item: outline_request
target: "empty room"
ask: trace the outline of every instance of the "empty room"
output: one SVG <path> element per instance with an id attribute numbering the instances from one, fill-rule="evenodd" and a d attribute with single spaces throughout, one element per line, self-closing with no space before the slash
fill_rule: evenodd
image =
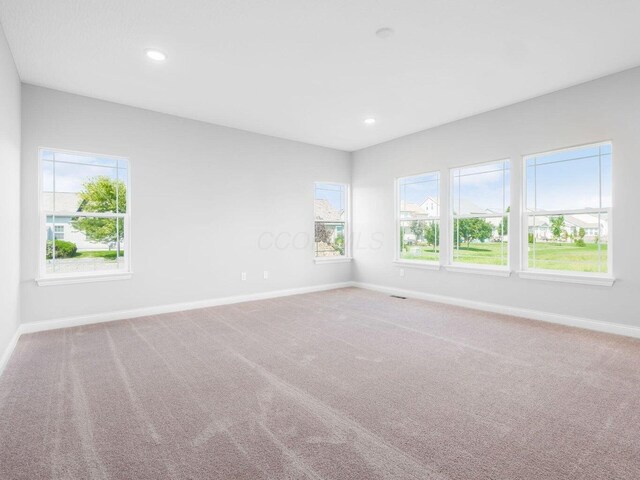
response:
<path id="1" fill-rule="evenodd" d="M 640 7 L 639 0 L 0 0 L 0 480 L 206 480 L 211 479 L 640 480 L 640 242 L 640 223 L 634 210 L 640 203 Z"/>

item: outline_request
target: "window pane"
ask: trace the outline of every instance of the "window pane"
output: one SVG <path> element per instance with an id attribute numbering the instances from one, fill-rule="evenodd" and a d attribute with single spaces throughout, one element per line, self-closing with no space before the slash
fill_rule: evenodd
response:
<path id="1" fill-rule="evenodd" d="M 470 218 L 454 219 L 453 226 L 453 262 L 457 263 L 504 266 L 508 266 L 508 217 L 504 216 L 484 218 Z"/>
<path id="2" fill-rule="evenodd" d="M 342 256 L 346 255 L 346 228 L 347 210 L 346 185 L 325 183 L 315 183 L 315 190 L 314 206 L 315 216 L 315 257 L 325 257 Z"/>
<path id="3" fill-rule="evenodd" d="M 527 264 L 529 268 L 573 272 L 608 273 L 608 240 L 609 236 L 608 211 L 612 203 L 612 144 L 606 143 L 532 156 L 526 158 L 526 183 L 527 187 L 526 212 L 535 212 L 535 215 L 528 215 Z M 575 213 L 583 210 L 592 210 L 587 213 Z"/>
<path id="4" fill-rule="evenodd" d="M 440 216 L 439 207 L 439 172 L 425 174 L 402 178 L 398 180 L 400 206 L 399 219 L 424 219 L 433 217 L 437 218 Z"/>
<path id="5" fill-rule="evenodd" d="M 593 214 L 538 216 L 531 215 L 528 219 L 528 264 L 529 268 L 565 271 L 600 273 L 608 273 L 608 215 L 604 212 Z"/>
<path id="6" fill-rule="evenodd" d="M 439 262 L 439 249 L 440 222 L 437 218 L 430 220 L 402 220 L 400 223 L 400 258 L 408 260 L 419 260 Z"/>
<path id="7" fill-rule="evenodd" d="M 321 222 L 315 222 L 315 255 L 318 257 L 328 257 L 341 256 L 345 255 L 345 223 Z"/>
<path id="8" fill-rule="evenodd" d="M 42 155 L 43 195 L 43 209 L 47 211 L 66 212 L 84 211 L 89 212 L 117 212 L 122 213 L 126 211 L 127 170 L 127 161 L 99 157 L 43 151 Z"/>
<path id="9" fill-rule="evenodd" d="M 398 179 L 399 210 L 398 214 L 399 222 L 397 235 L 399 235 L 399 259 L 416 260 L 435 262 L 439 262 L 440 210 L 440 177 L 439 172 L 432 172 Z"/>
<path id="10" fill-rule="evenodd" d="M 346 211 L 345 185 L 316 183 L 315 190 L 315 218 L 319 221 L 345 221 Z"/>
<path id="11" fill-rule="evenodd" d="M 592 208 L 600 208 L 599 185 L 599 161 L 597 157 L 583 158 L 578 161 L 568 161 L 528 167 L 528 175 L 535 177 L 534 189 L 528 200 L 533 203 L 528 204 L 533 211 L 550 211 Z M 535 169 L 535 174 L 531 171 Z"/>
<path id="12" fill-rule="evenodd" d="M 607 208 L 611 206 L 611 144 L 601 145 L 550 153 L 545 155 L 527 157 L 526 162 L 527 190 L 526 207 L 528 211 L 554 211 Z"/>
<path id="13" fill-rule="evenodd" d="M 455 215 L 478 215 L 494 213 L 502 214 L 508 210 L 510 201 L 509 174 L 509 160 L 494 163 L 453 169 L 452 174 L 452 181 L 453 201 L 452 210 Z"/>
<path id="14" fill-rule="evenodd" d="M 124 219 L 118 218 L 74 217 L 64 216 L 46 216 L 46 236 L 47 240 L 45 256 L 46 273 L 81 273 L 120 270 L 125 269 L 124 256 Z M 57 238 L 60 230 L 64 231 L 64 241 Z"/>

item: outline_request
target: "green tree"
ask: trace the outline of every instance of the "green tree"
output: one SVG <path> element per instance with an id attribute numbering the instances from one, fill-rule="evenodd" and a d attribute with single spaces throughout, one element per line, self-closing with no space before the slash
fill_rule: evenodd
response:
<path id="1" fill-rule="evenodd" d="M 552 234 L 555 240 L 560 240 L 564 232 L 565 224 L 565 220 L 564 216 L 555 216 L 550 218 L 551 225 L 550 226 Z"/>
<path id="2" fill-rule="evenodd" d="M 456 220 L 455 230 L 455 234 L 457 242 L 455 243 L 466 243 L 468 247 L 472 241 L 476 240 L 483 241 L 491 237 L 493 230 L 493 226 L 483 218 L 465 218 Z"/>
<path id="3" fill-rule="evenodd" d="M 126 213 L 126 185 L 122 180 L 118 180 L 105 176 L 98 176 L 83 184 L 83 190 L 79 193 L 80 201 L 79 211 L 95 213 Z M 72 222 L 72 226 L 77 230 L 83 232 L 89 241 L 99 243 L 116 243 L 118 255 L 121 249 L 120 245 L 124 238 L 124 218 L 76 217 Z"/>
<path id="4" fill-rule="evenodd" d="M 431 222 L 424 230 L 424 237 L 426 241 L 429 245 L 437 246 L 439 243 L 439 230 L 438 226 L 435 222 Z"/>
<path id="5" fill-rule="evenodd" d="M 416 242 L 420 240 L 422 238 L 424 229 L 421 223 L 415 220 L 411 222 L 410 228 L 411 232 L 415 235 L 416 239 Z"/>
<path id="6" fill-rule="evenodd" d="M 344 255 L 345 251 L 345 238 L 343 233 L 339 233 L 336 237 L 335 246 L 338 250 L 340 254 L 340 255 Z"/>
<path id="7" fill-rule="evenodd" d="M 508 213 L 503 216 L 502 220 L 498 226 L 497 230 L 498 234 L 502 237 L 508 235 L 509 220 L 509 216 L 508 214 L 510 211 L 510 207 L 508 207 L 506 211 Z"/>
<path id="8" fill-rule="evenodd" d="M 578 246 L 583 247 L 586 245 L 584 239 L 586 233 L 584 228 L 580 227 L 574 235 L 574 243 Z"/>

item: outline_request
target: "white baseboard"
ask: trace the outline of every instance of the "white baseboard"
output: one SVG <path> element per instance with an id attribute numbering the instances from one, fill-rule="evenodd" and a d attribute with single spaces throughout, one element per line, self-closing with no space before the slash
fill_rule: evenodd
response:
<path id="1" fill-rule="evenodd" d="M 359 282 L 344 282 L 337 283 L 227 297 L 118 311 L 62 318 L 47 321 L 26 323 L 20 325 L 0 358 L 0 376 L 11 356 L 21 334 L 30 333 L 146 316 L 245 302 L 330 290 L 352 286 L 393 295 L 397 295 L 491 312 L 570 326 L 631 337 L 640 338 L 640 327 L 604 322 L 583 318 L 552 313 L 469 300 Z"/>
<path id="2" fill-rule="evenodd" d="M 1 376 L 17 344 L 19 338 L 21 334 L 20 328 L 19 326 L 2 354 L 0 358 L 0 376 Z"/>
<path id="3" fill-rule="evenodd" d="M 352 286 L 352 282 L 343 282 L 305 287 L 225 297 L 196 301 L 156 306 L 102 313 L 69 317 L 38 322 L 22 323 L 19 330 L 22 334 L 105 322 L 181 311 L 185 311 L 216 306 L 295 295 L 330 290 Z"/>
<path id="4" fill-rule="evenodd" d="M 636 338 L 640 338 L 640 327 L 628 325 L 605 322 L 578 317 L 521 308 L 481 302 L 403 289 L 359 282 L 352 282 L 352 286 L 385 293 L 452 305 L 524 318 L 586 329 Z"/>
<path id="5" fill-rule="evenodd" d="M 38 322 L 24 323 L 20 325 L 0 358 L 0 375 L 1 375 L 17 344 L 20 335 L 24 334 L 91 324 L 174 312 L 191 310 L 201 308 L 288 296 L 330 290 L 352 286 L 352 282 L 344 282 L 265 292 L 204 300 L 141 308 L 62 318 Z"/>

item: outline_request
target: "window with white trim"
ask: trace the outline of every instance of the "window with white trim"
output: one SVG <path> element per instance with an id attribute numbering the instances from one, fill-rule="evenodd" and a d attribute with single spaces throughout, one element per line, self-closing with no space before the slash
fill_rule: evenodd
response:
<path id="1" fill-rule="evenodd" d="M 525 269 L 562 272 L 578 272 L 582 274 L 611 274 L 611 252 L 608 245 L 611 235 L 610 223 L 612 199 L 612 143 L 605 142 L 597 144 L 578 147 L 524 157 L 525 172 L 524 219 L 523 251 L 525 255 L 523 265 Z"/>
<path id="2" fill-rule="evenodd" d="M 315 221 L 315 234 L 314 251 L 316 259 L 326 259 L 347 257 L 349 244 L 348 233 L 348 188 L 347 184 L 316 182 L 315 187 L 314 205 Z"/>
<path id="3" fill-rule="evenodd" d="M 41 170 L 40 212 L 41 232 L 39 279 L 77 277 L 129 272 L 129 178 L 128 159 L 47 149 L 41 149 L 39 153 Z"/>
<path id="4" fill-rule="evenodd" d="M 504 268 L 509 266 L 508 237 L 510 202 L 510 178 L 509 159 L 494 162 L 451 169 L 451 191 L 452 245 L 451 261 L 453 265 L 469 265 Z"/>
<path id="5" fill-rule="evenodd" d="M 398 195 L 396 216 L 397 220 L 396 231 L 398 236 L 397 255 L 396 259 L 438 264 L 440 256 L 440 175 L 438 171 L 400 178 L 397 179 L 397 191 Z"/>

